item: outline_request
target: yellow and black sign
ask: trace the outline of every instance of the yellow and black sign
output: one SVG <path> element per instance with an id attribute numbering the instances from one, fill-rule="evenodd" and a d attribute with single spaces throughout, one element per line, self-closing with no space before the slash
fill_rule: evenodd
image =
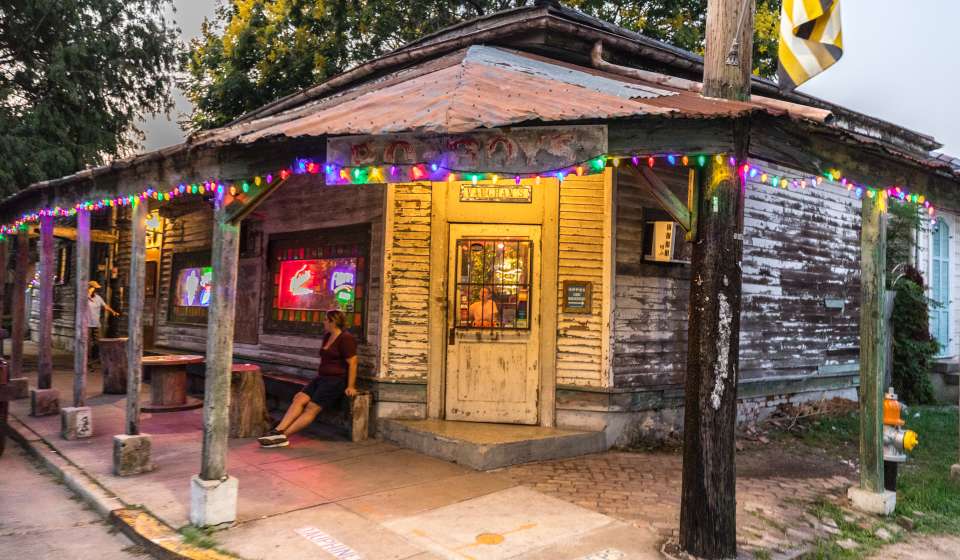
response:
<path id="1" fill-rule="evenodd" d="M 523 184 L 519 185 L 509 184 L 500 185 L 490 184 L 462 184 L 460 187 L 460 202 L 494 202 L 517 203 L 532 203 L 532 186 Z"/>

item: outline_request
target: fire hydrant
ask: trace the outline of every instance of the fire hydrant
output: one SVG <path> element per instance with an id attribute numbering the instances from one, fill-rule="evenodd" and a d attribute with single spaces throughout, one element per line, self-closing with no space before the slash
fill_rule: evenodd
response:
<path id="1" fill-rule="evenodd" d="M 903 429 L 905 423 L 901 416 L 907 414 L 907 406 L 899 402 L 893 387 L 890 387 L 884 398 L 883 429 L 884 479 L 885 490 L 896 492 L 896 482 L 899 464 L 907 461 L 907 453 L 912 451 L 919 442 L 918 436 L 914 431 Z"/>

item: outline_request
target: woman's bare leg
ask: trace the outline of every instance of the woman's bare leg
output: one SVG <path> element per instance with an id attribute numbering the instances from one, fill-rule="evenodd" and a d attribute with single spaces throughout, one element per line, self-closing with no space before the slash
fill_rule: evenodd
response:
<path id="1" fill-rule="evenodd" d="M 278 431 L 283 432 L 303 413 L 305 408 L 310 401 L 310 397 L 306 394 L 302 392 L 298 392 L 294 397 L 292 402 L 281 421 L 276 427 Z"/>
<path id="2" fill-rule="evenodd" d="M 285 435 L 289 436 L 302 430 L 311 424 L 322 409 L 322 407 L 312 402 L 308 402 L 303 411 L 288 427 L 282 430 Z"/>

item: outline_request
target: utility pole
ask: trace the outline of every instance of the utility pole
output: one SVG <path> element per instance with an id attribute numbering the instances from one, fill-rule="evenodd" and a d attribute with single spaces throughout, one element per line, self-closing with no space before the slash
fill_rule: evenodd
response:
<path id="1" fill-rule="evenodd" d="M 680 530 L 680 548 L 691 555 L 710 559 L 736 557 L 735 436 L 742 275 L 740 267 L 742 252 L 743 179 L 739 168 L 747 157 L 749 141 L 749 122 L 738 120 L 733 122 L 734 151 L 714 158 L 698 175 L 698 220 L 693 248 L 689 311 L 688 357 L 685 396 L 683 467 Z M 737 100 L 750 99 L 754 0 L 708 0 L 703 96 Z"/>

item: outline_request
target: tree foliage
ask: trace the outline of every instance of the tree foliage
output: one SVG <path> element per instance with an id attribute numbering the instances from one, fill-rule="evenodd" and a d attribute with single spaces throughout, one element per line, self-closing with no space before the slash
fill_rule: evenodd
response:
<path id="1" fill-rule="evenodd" d="M 171 105 L 169 90 L 177 61 L 174 29 L 162 16 L 170 0 L 7 0 L 0 4 L 0 132 L 0 190 L 10 193 L 36 181 L 66 175 L 139 145 L 140 136 L 135 125 L 140 115 L 167 111 Z"/>
<path id="2" fill-rule="evenodd" d="M 356 64 L 375 58 L 418 38 L 458 22 L 528 3 L 524 0 L 221 0 L 213 20 L 204 21 L 202 36 L 191 43 L 183 64 L 188 74 L 183 86 L 195 108 L 188 126 L 195 129 L 218 127 L 249 111 L 278 98 L 309 87 Z M 707 0 L 568 0 L 565 4 L 586 13 L 695 52 L 702 54 Z M 754 57 L 756 73 L 768 76 L 775 74 L 780 0 L 758 0 Z"/>
<path id="3" fill-rule="evenodd" d="M 939 349 L 939 343 L 931 337 L 929 330 L 929 300 L 924 292 L 923 279 L 919 272 L 912 267 L 907 267 L 906 273 L 895 282 L 894 287 L 896 293 L 891 321 L 893 330 L 893 353 L 892 383 L 900 399 L 910 404 L 926 404 L 934 402 L 933 388 L 929 376 L 933 360 Z"/>

